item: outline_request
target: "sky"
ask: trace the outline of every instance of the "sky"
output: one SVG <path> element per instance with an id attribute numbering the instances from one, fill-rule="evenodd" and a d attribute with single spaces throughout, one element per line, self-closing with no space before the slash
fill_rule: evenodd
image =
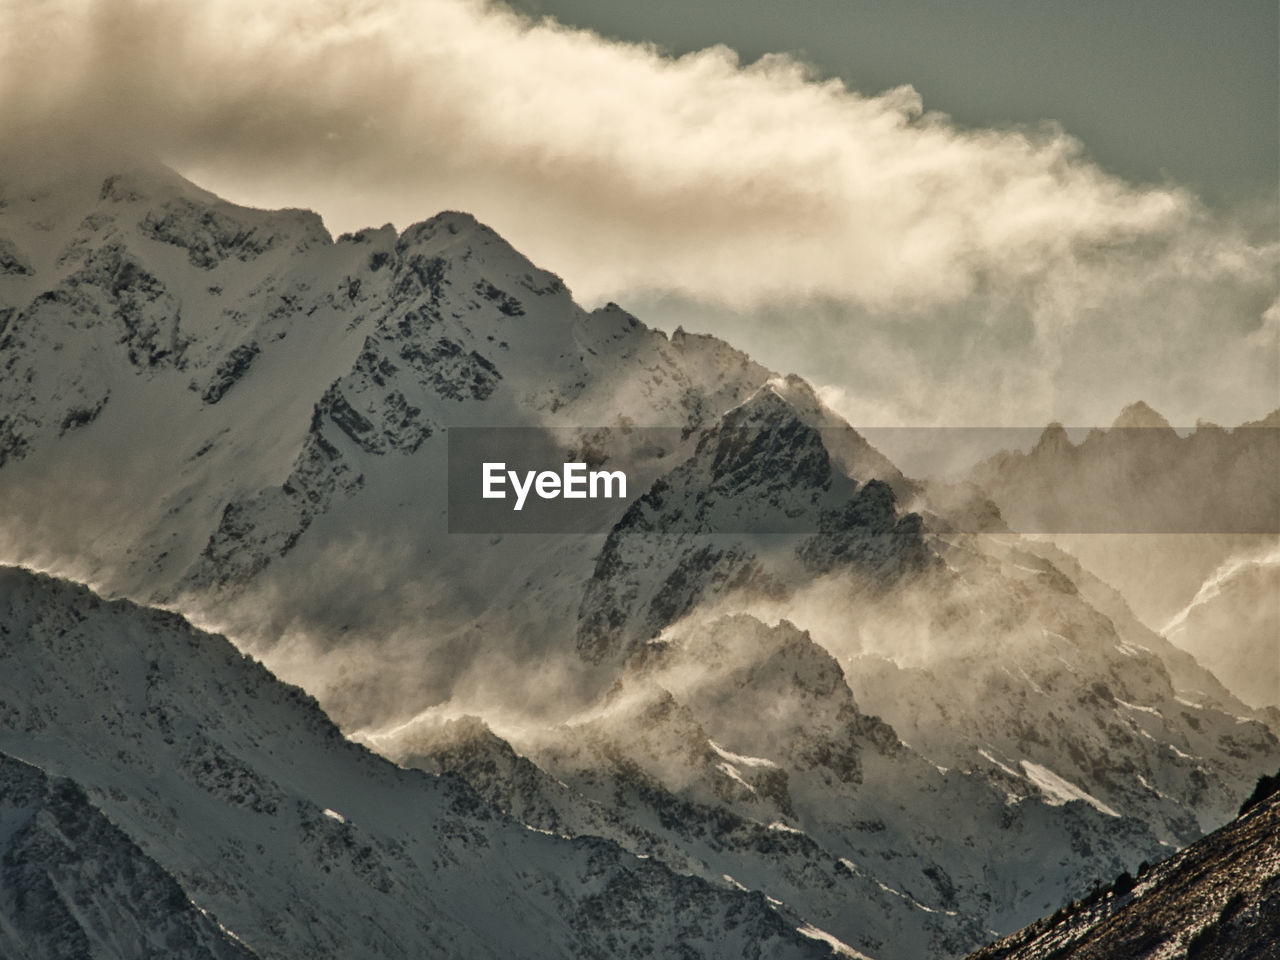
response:
<path id="1" fill-rule="evenodd" d="M 931 107 L 970 127 L 1057 121 L 1086 144 L 1089 154 L 1107 169 L 1134 181 L 1182 183 L 1217 205 L 1250 200 L 1275 189 L 1280 162 L 1280 6 L 1271 0 L 1234 0 L 1216 5 L 1197 0 L 1058 0 L 969 0 L 963 3 L 916 0 L 720 0 L 693 4 L 680 0 L 650 0 L 640 3 L 594 0 L 515 0 L 517 8 L 627 41 L 656 43 L 675 56 L 723 42 L 749 61 L 769 52 L 789 51 L 865 93 L 911 84 Z"/>
<path id="2" fill-rule="evenodd" d="M 50 153 L 141 152 L 155 155 L 205 187 L 239 203 L 315 208 L 335 233 L 390 221 L 402 228 L 446 208 L 472 211 L 541 266 L 560 274 L 587 308 L 615 300 L 654 326 L 715 332 L 778 371 L 804 374 L 856 425 L 1009 425 L 1109 423 L 1124 405 L 1142 398 L 1176 424 L 1245 421 L 1280 406 L 1280 225 L 1277 221 L 1277 10 L 1274 2 L 969 0 L 966 4 L 907 0 L 742 0 L 693 4 L 565 0 L 406 0 L 161 3 L 156 0 L 0 0 L 0 141 Z"/>

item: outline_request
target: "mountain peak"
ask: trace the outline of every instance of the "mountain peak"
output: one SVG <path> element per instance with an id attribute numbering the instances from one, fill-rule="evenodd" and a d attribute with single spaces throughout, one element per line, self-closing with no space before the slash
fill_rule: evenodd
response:
<path id="1" fill-rule="evenodd" d="M 752 420 L 786 418 L 816 429 L 848 426 L 839 416 L 825 406 L 812 386 L 797 374 L 770 377 L 747 397 L 731 415 L 737 414 L 736 419 L 745 418 Z"/>
<path id="2" fill-rule="evenodd" d="M 1057 421 L 1053 421 L 1046 426 L 1036 444 L 1032 452 L 1063 451 L 1074 449 L 1074 445 L 1071 441 L 1063 424 Z"/>
<path id="3" fill-rule="evenodd" d="M 1124 408 L 1112 425 L 1112 429 L 1121 428 L 1151 428 L 1167 430 L 1172 429 L 1167 420 L 1143 401 L 1138 401 Z"/>
<path id="4" fill-rule="evenodd" d="M 428 244 L 442 248 L 469 241 L 479 235 L 486 235 L 497 240 L 498 235 L 490 228 L 480 222 L 471 214 L 459 211 L 442 211 L 427 219 L 410 225 L 401 234 L 397 243 L 398 250 L 402 252 L 410 247 Z"/>

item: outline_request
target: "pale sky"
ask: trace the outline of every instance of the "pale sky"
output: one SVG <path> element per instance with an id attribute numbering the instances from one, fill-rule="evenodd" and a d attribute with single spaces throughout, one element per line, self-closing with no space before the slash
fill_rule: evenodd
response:
<path id="1" fill-rule="evenodd" d="M 544 21 L 481 0 L 295 0 L 263 5 L 241 0 L 169 5 L 152 0 L 0 0 L 0 142 L 58 152 L 106 148 L 155 154 L 206 188 L 241 203 L 315 208 L 335 233 L 390 221 L 402 228 L 444 209 L 467 209 L 540 265 L 560 274 L 588 308 L 614 299 L 652 325 L 716 332 L 775 370 L 808 376 L 854 424 L 1107 424 L 1125 404 L 1143 398 L 1175 423 L 1238 422 L 1280 406 L 1280 254 L 1276 210 L 1276 12 L 1275 3 L 1125 2 L 758 0 L 697 4 L 519 0 Z"/>

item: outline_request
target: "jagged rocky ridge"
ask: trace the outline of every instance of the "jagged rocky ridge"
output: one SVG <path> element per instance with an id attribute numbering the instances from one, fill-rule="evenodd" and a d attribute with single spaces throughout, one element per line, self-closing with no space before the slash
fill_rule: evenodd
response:
<path id="1" fill-rule="evenodd" d="M 177 616 L 119 601 L 108 604 L 84 588 L 10 567 L 0 569 L 0 655 L 6 679 L 0 705 L 0 834 L 3 844 L 0 940 L 8 957 L 66 956 L 78 950 L 123 960 L 152 955 L 194 957 L 614 957 L 619 956 L 814 957 L 834 955 L 829 938 L 752 894 L 634 858 L 604 839 L 550 837 L 502 816 L 458 780 L 401 770 L 346 740 L 306 694 L 279 681 L 220 637 L 195 630 Z"/>
<path id="2" fill-rule="evenodd" d="M 1030 452 L 1003 451 L 975 466 L 968 477 L 991 495 L 1012 527 L 1032 532 L 1276 534 L 1280 510 L 1280 494 L 1268 480 L 1280 466 L 1280 409 L 1260 421 L 1245 423 L 1231 430 L 1203 421 L 1184 437 L 1144 402 L 1124 408 L 1109 429 L 1094 428 L 1077 444 L 1060 423 L 1049 424 Z"/>
<path id="3" fill-rule="evenodd" d="M 892 483 L 910 489 L 899 473 L 845 425 L 842 431 L 803 381 L 795 378 L 766 385 L 703 433 L 691 457 L 657 480 L 626 512 L 606 538 L 579 609 L 578 649 L 592 661 L 627 654 L 699 605 L 733 590 L 785 593 L 788 584 L 841 567 L 853 568 L 888 584 L 939 561 L 923 545 L 920 516 L 897 511 Z"/>
<path id="4" fill-rule="evenodd" d="M 858 710 L 839 664 L 807 635 L 785 622 L 773 628 L 740 614 L 713 621 L 689 632 L 670 631 L 640 650 L 600 707 L 557 727 L 518 740 L 535 767 L 473 719 L 464 724 L 427 715 L 380 746 L 406 765 L 456 770 L 492 802 L 546 829 L 603 831 L 636 852 L 676 861 L 705 876 L 727 875 L 797 907 L 806 917 L 872 956 L 956 955 L 1035 903 L 1056 902 L 1060 888 L 1087 885 L 1089 868 L 1104 862 L 1116 870 L 1160 848 L 1153 834 L 1137 820 L 1118 821 L 1080 801 L 1058 810 L 1029 795 L 1015 802 L 981 770 L 944 770 L 902 742 L 885 722 Z"/>

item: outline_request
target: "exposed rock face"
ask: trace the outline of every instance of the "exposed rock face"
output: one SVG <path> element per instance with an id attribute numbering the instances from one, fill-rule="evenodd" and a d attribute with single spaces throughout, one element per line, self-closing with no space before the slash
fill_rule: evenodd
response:
<path id="1" fill-rule="evenodd" d="M 37 767 L 0 753 L 0 950 L 9 958 L 89 956 L 127 960 L 147 956 L 162 956 L 192 960 L 249 960 L 257 955 L 190 900 L 178 882 L 103 814 L 71 779 L 50 777 Z"/>
<path id="2" fill-rule="evenodd" d="M 613 527 L 600 553 L 579 612 L 578 649 L 593 662 L 625 655 L 698 606 L 736 592 L 772 594 L 784 592 L 797 575 L 828 573 L 839 566 L 889 582 L 938 562 L 925 547 L 920 517 L 898 512 L 892 487 L 872 475 L 856 478 L 846 472 L 838 443 L 828 444 L 829 420 L 815 407 L 807 385 L 774 381 L 763 387 L 703 434 L 691 456 L 653 484 Z M 901 482 L 901 475 L 866 457 L 892 479 Z"/>

